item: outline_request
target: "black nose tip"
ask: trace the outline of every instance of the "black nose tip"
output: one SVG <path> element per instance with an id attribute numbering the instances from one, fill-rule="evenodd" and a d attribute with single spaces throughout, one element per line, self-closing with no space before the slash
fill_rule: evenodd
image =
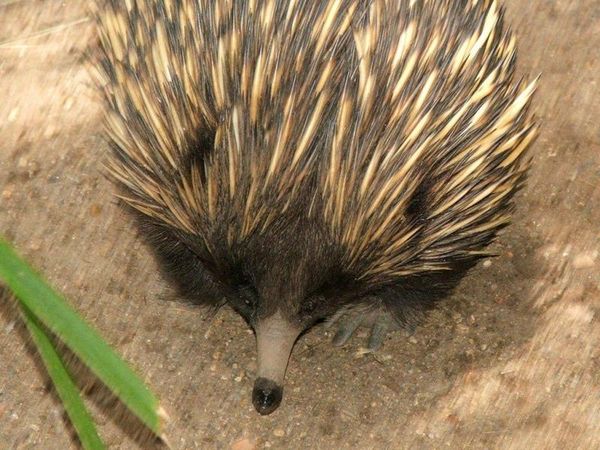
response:
<path id="1" fill-rule="evenodd" d="M 282 400 L 283 388 L 271 380 L 262 377 L 255 380 L 252 397 L 253 404 L 258 412 L 262 415 L 268 415 L 278 408 Z"/>

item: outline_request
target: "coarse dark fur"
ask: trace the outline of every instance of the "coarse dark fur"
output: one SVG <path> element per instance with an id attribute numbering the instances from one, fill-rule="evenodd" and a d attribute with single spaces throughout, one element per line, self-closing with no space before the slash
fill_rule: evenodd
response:
<path id="1" fill-rule="evenodd" d="M 317 322 L 333 316 L 341 309 L 352 305 L 360 307 L 363 301 L 366 307 L 376 299 L 380 302 L 372 306 L 383 307 L 392 313 L 399 324 L 411 328 L 416 324 L 424 311 L 434 306 L 437 301 L 448 295 L 474 263 L 470 262 L 457 263 L 453 270 L 436 273 L 420 273 L 403 277 L 401 282 L 385 284 L 374 288 L 367 283 L 357 280 L 351 275 L 340 270 L 335 273 L 331 273 L 330 261 L 335 260 L 334 247 L 322 251 L 311 259 L 316 270 L 308 272 L 312 278 L 306 284 L 319 287 L 304 296 L 300 305 L 294 311 L 297 315 L 297 319 L 305 328 Z M 167 227 L 149 220 L 145 216 L 132 212 L 138 219 L 142 236 L 154 251 L 164 275 L 177 290 L 181 297 L 192 303 L 218 307 L 227 304 L 237 311 L 251 326 L 255 322 L 260 297 L 255 287 L 256 281 L 232 260 L 224 267 L 218 269 L 201 260 L 192 248 L 183 243 L 189 239 Z M 251 242 L 243 253 L 250 267 L 257 268 L 262 266 L 264 270 L 276 265 L 284 275 L 294 269 L 290 265 L 299 260 L 300 255 L 294 255 L 303 244 L 307 245 L 318 236 L 311 227 L 307 227 L 308 233 L 301 231 L 288 240 L 268 241 L 268 251 L 278 258 L 266 264 L 262 252 L 254 250 L 257 245 L 264 248 L 265 242 Z M 274 311 L 264 308 L 264 314 L 268 315 Z M 278 303 L 270 307 L 285 306 Z"/>

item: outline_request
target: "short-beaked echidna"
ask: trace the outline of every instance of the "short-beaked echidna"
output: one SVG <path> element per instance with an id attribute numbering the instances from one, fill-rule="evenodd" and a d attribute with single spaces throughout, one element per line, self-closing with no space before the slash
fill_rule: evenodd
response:
<path id="1" fill-rule="evenodd" d="M 515 80 L 515 40 L 504 24 L 504 12 L 493 0 L 107 0 L 98 7 L 100 84 L 108 104 L 106 121 L 113 149 L 108 169 L 121 187 L 121 196 L 137 213 L 161 260 L 185 295 L 208 305 L 230 304 L 256 332 L 259 364 L 252 400 L 259 413 L 268 414 L 279 406 L 289 354 L 299 334 L 321 320 L 336 318 L 343 324 L 334 341 L 342 344 L 362 321 L 374 325 L 369 347 L 376 348 L 390 324 L 405 324 L 453 288 L 509 220 L 513 196 L 522 184 L 529 161 L 525 151 L 537 132 L 528 109 L 535 86 Z"/>

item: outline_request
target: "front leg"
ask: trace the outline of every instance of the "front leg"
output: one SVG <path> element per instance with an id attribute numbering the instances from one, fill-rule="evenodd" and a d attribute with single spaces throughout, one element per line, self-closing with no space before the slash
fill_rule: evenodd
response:
<path id="1" fill-rule="evenodd" d="M 344 308 L 335 315 L 330 321 L 331 325 L 337 325 L 338 329 L 332 340 L 333 345 L 338 346 L 342 346 L 346 343 L 359 327 L 364 327 L 372 329 L 371 330 L 366 349 L 367 352 L 373 352 L 378 350 L 382 345 L 388 333 L 395 331 L 401 328 L 401 324 L 377 297 L 369 297 L 365 302 L 355 306 L 351 306 Z"/>
<path id="2" fill-rule="evenodd" d="M 345 307 L 332 317 L 329 324 L 335 324 L 339 327 L 332 341 L 334 345 L 339 346 L 344 345 L 359 327 L 369 327 L 371 331 L 366 350 L 372 352 L 380 348 L 387 334 L 402 328 L 412 334 L 427 310 L 431 308 L 437 301 L 448 295 L 461 279 L 468 267 L 464 267 L 459 270 L 433 274 L 427 274 L 403 278 L 396 283 L 382 288 L 367 296 L 358 302 Z"/>

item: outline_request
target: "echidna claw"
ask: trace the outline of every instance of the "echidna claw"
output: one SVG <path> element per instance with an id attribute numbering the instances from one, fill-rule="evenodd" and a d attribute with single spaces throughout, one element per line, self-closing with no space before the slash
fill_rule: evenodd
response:
<path id="1" fill-rule="evenodd" d="M 383 318 L 380 316 L 374 323 L 372 327 L 371 332 L 368 343 L 367 349 L 371 351 L 376 351 L 382 346 L 389 329 L 391 321 L 387 318 Z"/>
<path id="2" fill-rule="evenodd" d="M 359 327 L 364 327 L 371 328 L 371 332 L 368 340 L 367 347 L 363 348 L 358 352 L 362 355 L 379 350 L 389 332 L 397 330 L 399 327 L 397 322 L 388 311 L 382 308 L 377 308 L 365 310 L 365 308 L 357 308 L 344 311 L 331 320 L 339 324 L 338 329 L 332 340 L 332 344 L 336 346 L 344 346 Z"/>
<path id="3" fill-rule="evenodd" d="M 350 338 L 361 324 L 363 319 L 358 315 L 349 317 L 346 320 L 342 320 L 337 331 L 332 340 L 332 344 L 335 346 L 341 346 L 345 345 Z"/>

